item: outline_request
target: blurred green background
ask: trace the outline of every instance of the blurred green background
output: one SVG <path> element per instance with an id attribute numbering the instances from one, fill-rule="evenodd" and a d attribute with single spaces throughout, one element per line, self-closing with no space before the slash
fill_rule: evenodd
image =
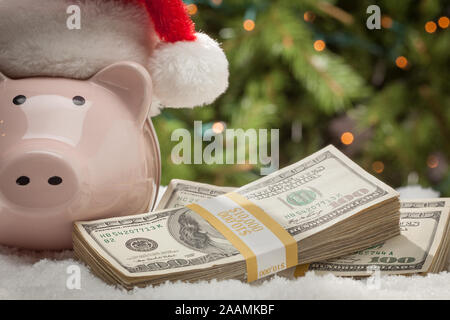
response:
<path id="1" fill-rule="evenodd" d="M 450 152 L 450 75 L 449 71 L 450 33 L 449 21 L 450 5 L 448 1 L 428 0 L 371 1 L 227 0 L 185 1 L 198 30 L 208 33 L 222 44 L 230 63 L 230 86 L 227 92 L 212 105 L 191 110 L 165 109 L 154 121 L 161 146 L 163 174 L 162 184 L 166 186 L 173 177 L 221 185 L 240 186 L 261 177 L 259 165 L 242 164 L 230 165 L 175 165 L 171 159 L 171 151 L 178 141 L 170 141 L 173 129 L 184 128 L 193 131 L 195 119 L 203 121 L 203 131 L 214 127 L 219 135 L 222 129 L 280 128 L 280 167 L 293 163 L 331 143 L 340 149 L 368 171 L 394 187 L 418 184 L 438 190 L 442 196 L 450 196 L 449 156 Z M 370 30 L 365 26 L 370 14 L 366 13 L 368 6 L 375 4 L 381 8 L 381 30 Z"/>

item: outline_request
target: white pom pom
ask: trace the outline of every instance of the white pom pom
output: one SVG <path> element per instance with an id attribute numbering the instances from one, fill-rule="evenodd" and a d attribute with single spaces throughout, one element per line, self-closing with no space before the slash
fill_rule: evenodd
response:
<path id="1" fill-rule="evenodd" d="M 206 35 L 201 33 L 196 33 L 197 40 L 172 43 L 161 43 L 155 50 L 150 59 L 148 68 L 152 77 L 154 88 L 154 94 L 159 102 L 166 107 L 178 108 L 182 108 L 199 106 L 211 103 L 227 89 L 229 72 L 227 58 L 217 42 Z"/>

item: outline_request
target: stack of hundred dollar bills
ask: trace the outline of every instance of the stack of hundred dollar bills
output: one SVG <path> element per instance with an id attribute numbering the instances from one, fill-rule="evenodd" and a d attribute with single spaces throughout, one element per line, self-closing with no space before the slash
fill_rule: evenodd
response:
<path id="1" fill-rule="evenodd" d="M 337 276 L 361 277 L 373 275 L 377 272 L 381 274 L 417 274 L 438 273 L 444 270 L 450 253 L 450 198 L 440 198 L 436 199 L 410 199 L 401 201 L 400 216 L 400 226 L 401 234 L 392 238 L 365 249 L 346 256 L 303 265 L 280 272 L 279 275 L 290 278 L 304 276 L 307 271 L 313 271 L 317 274 L 331 273 Z M 159 204 L 159 209 L 180 207 L 190 203 L 195 203 L 205 199 L 211 198 L 234 191 L 236 188 L 222 187 L 173 179 Z"/>
<path id="2" fill-rule="evenodd" d="M 291 277 L 299 277 L 312 270 L 317 274 L 331 273 L 337 276 L 363 277 L 378 273 L 383 274 L 418 274 L 437 273 L 443 271 L 448 258 L 450 247 L 450 198 L 442 198 L 440 199 L 409 199 L 401 202 L 400 217 L 401 234 L 388 240 L 350 255 L 299 266 L 280 273 L 284 276 Z"/>
<path id="3" fill-rule="evenodd" d="M 393 189 L 366 172 L 333 146 L 329 146 L 304 159 L 234 191 L 255 204 L 286 230 L 297 242 L 299 264 L 308 264 L 348 255 L 379 244 L 400 234 L 400 207 L 399 194 Z M 75 255 L 90 266 L 94 273 L 107 282 L 128 288 L 158 284 L 168 281 L 192 281 L 216 279 L 232 279 L 247 280 L 246 262 L 243 256 L 224 236 L 201 217 L 184 205 L 221 195 L 234 189 L 217 187 L 187 181 L 175 180 L 169 186 L 156 211 L 137 215 L 105 219 L 96 221 L 75 222 L 73 236 Z"/>

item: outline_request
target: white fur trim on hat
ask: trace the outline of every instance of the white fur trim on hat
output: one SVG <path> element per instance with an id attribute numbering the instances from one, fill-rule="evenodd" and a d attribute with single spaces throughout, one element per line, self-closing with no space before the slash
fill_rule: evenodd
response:
<path id="1" fill-rule="evenodd" d="M 132 61 L 147 67 L 152 77 L 154 88 L 155 100 L 161 107 L 165 106 L 178 108 L 199 106 L 211 103 L 226 90 L 228 83 L 228 62 L 224 53 L 216 41 L 199 32 L 195 41 L 162 42 L 156 33 L 152 22 L 145 8 L 133 1 L 81 0 L 0 0 L 0 72 L 11 78 L 42 77 L 61 77 L 75 79 L 88 79 L 107 66 L 120 61 Z M 79 5 L 81 14 L 81 29 L 69 30 L 66 20 L 71 16 L 67 12 L 68 7 L 74 4 Z M 154 108 L 153 112 L 159 111 Z"/>
<path id="2" fill-rule="evenodd" d="M 152 77 L 154 85 L 154 93 L 158 101 L 163 105 L 167 107 L 178 108 L 199 106 L 211 103 L 227 89 L 229 75 L 227 58 L 218 43 L 205 34 L 201 33 L 196 33 L 197 41 L 185 41 L 173 43 L 160 43 L 154 51 L 150 59 L 148 68 Z"/>
<path id="3" fill-rule="evenodd" d="M 0 0 L 0 71 L 12 78 L 21 78 L 35 76 L 63 77 L 77 79 L 87 79 L 105 67 L 116 62 L 125 60 L 132 61 L 145 65 L 152 51 L 158 40 L 147 12 L 135 4 L 118 1 L 93 0 L 85 1 L 52 0 Z M 68 30 L 67 21 L 71 14 L 67 14 L 68 7 L 74 4 L 80 6 L 81 20 L 81 29 Z"/>

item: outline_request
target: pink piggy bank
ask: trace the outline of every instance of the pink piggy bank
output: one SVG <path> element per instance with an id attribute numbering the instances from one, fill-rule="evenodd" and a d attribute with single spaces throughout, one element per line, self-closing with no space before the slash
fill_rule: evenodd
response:
<path id="1" fill-rule="evenodd" d="M 88 220 L 141 213 L 152 209 L 157 194 L 160 178 L 160 159 L 158 142 L 151 122 L 147 117 L 151 103 L 152 87 L 150 76 L 144 67 L 132 62 L 120 62 L 107 67 L 88 80 L 84 81 L 59 78 L 31 78 L 12 80 L 0 73 L 0 244 L 31 249 L 63 249 L 72 247 L 71 235 L 73 221 Z"/>

